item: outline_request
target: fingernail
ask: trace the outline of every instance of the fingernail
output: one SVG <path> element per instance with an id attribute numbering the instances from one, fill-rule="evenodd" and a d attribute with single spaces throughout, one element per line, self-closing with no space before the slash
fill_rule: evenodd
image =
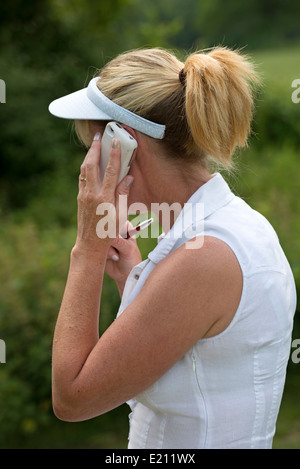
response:
<path id="1" fill-rule="evenodd" d="M 97 132 L 94 137 L 94 141 L 96 141 L 100 140 L 100 132 Z"/>
<path id="2" fill-rule="evenodd" d="M 111 257 L 112 260 L 117 261 L 119 260 L 119 256 L 115 254 Z"/>
<path id="3" fill-rule="evenodd" d="M 132 176 L 127 176 L 125 180 L 125 185 L 126 187 L 130 187 L 134 179 L 134 177 Z"/>
<path id="4" fill-rule="evenodd" d="M 113 148 L 115 149 L 120 147 L 120 141 L 118 139 L 114 138 L 112 141 L 112 148 Z"/>

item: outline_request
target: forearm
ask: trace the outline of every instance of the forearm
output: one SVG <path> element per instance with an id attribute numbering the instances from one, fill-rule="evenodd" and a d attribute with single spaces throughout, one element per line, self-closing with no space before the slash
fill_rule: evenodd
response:
<path id="1" fill-rule="evenodd" d="M 74 248 L 71 254 L 69 273 L 61 306 L 55 330 L 53 345 L 53 379 L 54 387 L 57 391 L 64 388 L 68 389 L 82 368 L 87 358 L 99 339 L 99 321 L 100 303 L 103 279 L 107 250 L 103 248 L 103 252 L 98 252 L 96 256 L 93 253 Z"/>
<path id="2" fill-rule="evenodd" d="M 95 377 L 95 368 L 100 362 L 94 360 L 94 356 L 99 345 L 99 318 L 101 294 L 105 267 L 109 264 L 108 257 L 109 248 L 113 240 L 105 236 L 105 230 L 99 234 L 99 208 L 103 203 L 107 208 L 106 222 L 110 227 L 114 222 L 116 226 L 115 233 L 118 233 L 118 203 L 120 194 L 128 196 L 130 184 L 134 178 L 128 176 L 117 186 L 120 167 L 120 143 L 114 139 L 110 152 L 108 164 L 102 182 L 99 173 L 101 142 L 97 133 L 82 165 L 79 178 L 78 207 L 78 230 L 76 244 L 71 253 L 69 272 L 64 294 L 55 330 L 53 343 L 52 376 L 53 404 L 56 414 L 68 419 L 84 415 L 90 415 L 91 397 L 94 398 L 92 381 Z M 105 370 L 105 356 L 103 366 Z"/>

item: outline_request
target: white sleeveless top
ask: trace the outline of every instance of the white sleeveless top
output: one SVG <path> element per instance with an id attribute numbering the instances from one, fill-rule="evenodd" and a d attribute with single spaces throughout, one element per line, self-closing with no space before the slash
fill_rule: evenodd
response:
<path id="1" fill-rule="evenodd" d="M 243 289 L 239 306 L 230 325 L 217 336 L 200 340 L 164 375 L 148 389 L 128 402 L 132 410 L 130 417 L 129 448 L 173 449 L 222 448 L 271 448 L 286 375 L 286 368 L 290 353 L 293 318 L 296 306 L 296 292 L 292 272 L 273 229 L 265 218 L 232 193 L 221 175 L 218 173 L 196 191 L 185 206 L 167 236 L 163 238 L 145 260 L 134 268 L 127 279 L 118 315 L 132 302 L 142 288 L 146 278 L 159 262 L 172 251 L 198 234 L 216 237 L 228 244 L 238 259 L 243 275 Z M 187 228 L 186 222 L 181 223 L 185 214 L 197 205 L 205 210 L 192 210 L 192 225 Z"/>

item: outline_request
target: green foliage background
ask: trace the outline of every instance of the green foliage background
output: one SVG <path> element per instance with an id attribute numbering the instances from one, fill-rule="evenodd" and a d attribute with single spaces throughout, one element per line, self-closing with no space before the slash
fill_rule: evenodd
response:
<path id="1" fill-rule="evenodd" d="M 277 231 L 294 273 L 298 292 L 300 288 L 300 249 L 299 184 L 300 106 L 291 101 L 291 82 L 300 76 L 300 4 L 290 0 L 251 0 L 247 2 L 212 0 L 167 0 L 163 2 L 155 0 L 12 0 L 0 4 L 0 78 L 6 81 L 6 102 L 0 108 L 0 337 L 6 342 L 7 362 L 0 365 L 0 448 L 121 448 L 127 445 L 127 405 L 89 422 L 69 424 L 58 421 L 53 415 L 51 404 L 51 347 L 53 332 L 67 274 L 70 250 L 76 237 L 76 203 L 78 172 L 85 153 L 74 137 L 72 123 L 55 118 L 48 113 L 48 104 L 54 99 L 84 86 L 97 68 L 119 52 L 137 47 L 156 46 L 171 48 L 183 56 L 186 52 L 219 44 L 244 48 L 257 64 L 265 85 L 258 95 L 253 134 L 248 151 L 236 155 L 236 170 L 232 175 L 224 174 L 235 192 L 268 218 Z M 300 412 L 296 394 L 300 390 L 299 365 L 290 362 L 286 390 L 279 419 L 275 447 L 300 448 Z M 106 276 L 101 309 L 101 330 L 105 329 L 113 319 L 119 304 L 117 288 Z M 155 240 L 141 240 L 140 245 L 144 258 L 154 245 Z M 299 305 L 295 321 L 294 338 L 300 338 Z"/>

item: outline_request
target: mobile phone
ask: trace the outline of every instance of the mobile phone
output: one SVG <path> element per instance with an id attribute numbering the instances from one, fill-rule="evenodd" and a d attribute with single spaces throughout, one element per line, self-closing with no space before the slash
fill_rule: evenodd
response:
<path id="1" fill-rule="evenodd" d="M 101 181 L 103 180 L 104 174 L 109 160 L 109 156 L 111 145 L 112 139 L 116 138 L 120 141 L 121 149 L 121 164 L 119 176 L 118 183 L 125 177 L 129 170 L 131 162 L 134 152 L 137 147 L 137 142 L 119 123 L 115 122 L 109 122 L 106 126 L 102 137 L 101 144 L 100 174 Z"/>

